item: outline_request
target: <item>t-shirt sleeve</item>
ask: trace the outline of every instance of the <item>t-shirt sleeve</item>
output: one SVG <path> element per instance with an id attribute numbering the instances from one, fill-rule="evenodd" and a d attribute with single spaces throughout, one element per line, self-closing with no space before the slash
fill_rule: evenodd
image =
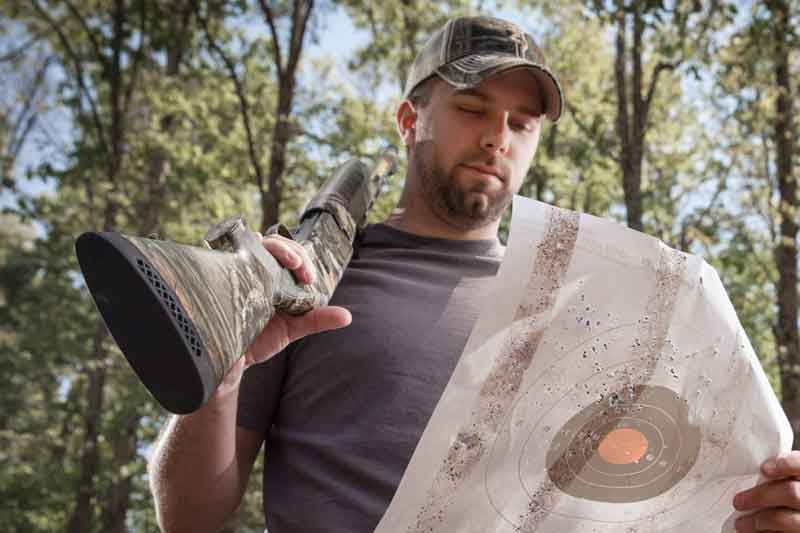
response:
<path id="1" fill-rule="evenodd" d="M 254 365 L 246 369 L 243 375 L 238 398 L 237 425 L 259 432 L 266 436 L 278 409 L 287 367 L 287 350 L 284 350 L 262 363 Z"/>

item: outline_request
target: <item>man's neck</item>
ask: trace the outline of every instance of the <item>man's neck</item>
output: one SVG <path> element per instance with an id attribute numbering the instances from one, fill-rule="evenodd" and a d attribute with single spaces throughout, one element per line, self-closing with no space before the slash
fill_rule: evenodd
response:
<path id="1" fill-rule="evenodd" d="M 461 228 L 442 220 L 434 214 L 425 210 L 415 209 L 411 206 L 396 209 L 383 223 L 402 231 L 421 236 L 441 238 L 453 240 L 487 240 L 496 238 L 499 226 L 499 220 L 484 226 L 472 229 Z"/>

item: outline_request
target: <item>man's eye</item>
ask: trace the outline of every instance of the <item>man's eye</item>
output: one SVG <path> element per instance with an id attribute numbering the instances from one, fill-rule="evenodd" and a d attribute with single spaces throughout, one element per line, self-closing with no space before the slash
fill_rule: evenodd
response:
<path id="1" fill-rule="evenodd" d="M 512 130 L 522 132 L 533 132 L 537 127 L 541 120 L 541 116 L 537 117 L 527 118 L 522 119 L 510 120 L 509 122 L 509 126 Z"/>
<path id="2" fill-rule="evenodd" d="M 469 114 L 478 115 L 482 114 L 482 110 L 477 108 L 473 108 L 461 106 L 459 106 L 459 110 L 461 111 Z"/>

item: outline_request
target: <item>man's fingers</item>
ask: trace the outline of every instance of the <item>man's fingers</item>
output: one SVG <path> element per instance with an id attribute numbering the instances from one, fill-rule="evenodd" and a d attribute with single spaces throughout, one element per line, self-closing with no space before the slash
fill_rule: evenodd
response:
<path id="1" fill-rule="evenodd" d="M 292 316 L 280 313 L 275 315 L 255 340 L 245 354 L 246 365 L 263 362 L 286 347 L 290 343 L 307 335 L 333 329 L 337 329 L 348 325 L 352 319 L 350 312 L 345 308 L 333 306 L 329 306 L 315 309 L 301 316 Z"/>
<path id="2" fill-rule="evenodd" d="M 737 510 L 744 511 L 768 507 L 785 507 L 800 510 L 800 481 L 792 479 L 783 479 L 785 480 L 772 481 L 764 483 L 745 491 L 738 493 L 734 499 L 734 505 Z"/>
<path id="3" fill-rule="evenodd" d="M 262 243 L 266 250 L 270 252 L 282 266 L 292 269 L 299 267 L 302 262 L 302 258 L 290 244 L 289 240 L 279 236 L 269 236 L 262 239 Z"/>
<path id="4" fill-rule="evenodd" d="M 736 521 L 735 526 L 737 533 L 747 533 L 777 531 L 800 531 L 800 513 L 794 509 L 777 508 L 772 509 L 766 509 L 750 515 L 740 518 Z"/>
<path id="5" fill-rule="evenodd" d="M 327 306 L 312 310 L 301 316 L 286 316 L 288 326 L 289 340 L 291 342 L 305 336 L 328 330 L 337 329 L 344 327 L 350 324 L 352 320 L 352 316 L 348 310 L 344 308 L 335 306 Z"/>
<path id="6" fill-rule="evenodd" d="M 762 470 L 765 475 L 771 478 L 776 479 L 789 477 L 800 476 L 800 451 L 792 451 L 769 459 L 762 465 Z"/>
<path id="7" fill-rule="evenodd" d="M 271 235 L 261 239 L 266 250 L 283 266 L 291 270 L 298 282 L 308 284 L 313 283 L 315 276 L 313 266 L 304 248 L 298 243 L 277 235 Z"/>

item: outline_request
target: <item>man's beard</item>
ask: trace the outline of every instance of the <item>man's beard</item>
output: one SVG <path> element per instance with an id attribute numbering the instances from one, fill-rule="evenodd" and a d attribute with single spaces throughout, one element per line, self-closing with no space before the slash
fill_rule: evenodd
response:
<path id="1" fill-rule="evenodd" d="M 479 183 L 469 190 L 461 189 L 455 180 L 454 171 L 447 174 L 435 160 L 433 143 L 429 141 L 417 143 L 412 160 L 413 170 L 419 178 L 425 201 L 438 216 L 446 218 L 446 222 L 461 229 L 476 229 L 487 225 L 499 219 L 512 200 L 512 192 L 506 189 L 496 192 L 489 192 L 487 183 Z M 483 196 L 475 194 L 483 192 Z"/>

